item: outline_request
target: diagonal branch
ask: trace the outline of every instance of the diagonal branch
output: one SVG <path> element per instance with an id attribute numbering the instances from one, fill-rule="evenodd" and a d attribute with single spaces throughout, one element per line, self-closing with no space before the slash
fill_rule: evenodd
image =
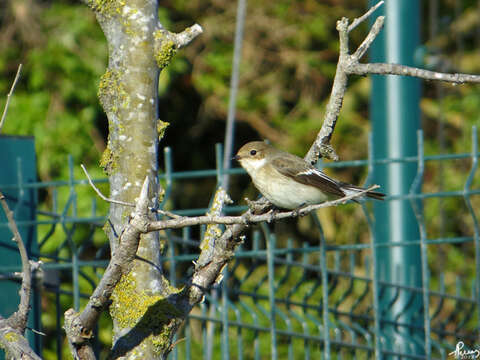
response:
<path id="1" fill-rule="evenodd" d="M 360 60 L 369 48 L 383 27 L 385 18 L 384 16 L 379 16 L 374 23 L 372 27 L 362 43 L 358 47 L 354 54 L 350 58 L 356 61 Z"/>
<path id="2" fill-rule="evenodd" d="M 348 32 L 352 31 L 359 25 L 364 21 L 370 17 L 378 8 L 384 4 L 384 0 L 380 1 L 375 5 L 370 8 L 367 12 L 358 18 L 355 18 L 352 22 L 348 27 Z"/>
<path id="3" fill-rule="evenodd" d="M 65 314 L 65 324 L 64 326 L 72 353 L 76 358 L 85 359 L 94 359 L 95 357 L 89 340 L 93 337 L 93 328 L 97 322 L 100 315 L 106 306 L 117 284 L 123 275 L 129 272 L 131 264 L 135 257 L 140 239 L 140 235 L 147 231 L 148 215 L 148 189 L 149 185 L 147 176 L 144 182 L 139 199 L 130 221 L 120 236 L 118 245 L 98 285 L 94 291 L 83 311 L 79 314 L 72 309 L 67 310 Z"/>
<path id="4" fill-rule="evenodd" d="M 0 133 L 1 133 L 7 114 L 11 98 L 15 90 L 16 85 L 20 77 L 21 72 L 22 68 L 22 64 L 21 63 L 18 67 L 17 72 L 9 92 L 7 96 L 7 99 L 4 108 L 2 116 L 0 122 Z"/>
<path id="5" fill-rule="evenodd" d="M 9 226 L 14 236 L 13 239 L 17 244 L 21 258 L 22 264 L 22 280 L 20 294 L 20 303 L 16 312 L 6 319 L 0 317 L 0 346 L 6 349 L 8 355 L 16 359 L 24 358 L 37 360 L 40 359 L 30 347 L 28 342 L 23 335 L 26 328 L 30 306 L 31 286 L 32 277 L 31 268 L 26 249 L 23 242 L 12 212 L 7 203 L 4 195 L 0 191 L 0 202 L 8 220 Z"/>
<path id="6" fill-rule="evenodd" d="M 10 209 L 7 203 L 4 195 L 0 191 L 0 202 L 8 220 L 9 226 L 14 236 L 13 239 L 17 244 L 21 258 L 22 266 L 22 281 L 20 293 L 20 301 L 18 311 L 11 315 L 8 320 L 9 320 L 11 326 L 23 334 L 27 325 L 28 315 L 30 307 L 31 285 L 32 278 L 30 262 L 29 261 L 27 252 L 14 218 L 13 213 Z"/>

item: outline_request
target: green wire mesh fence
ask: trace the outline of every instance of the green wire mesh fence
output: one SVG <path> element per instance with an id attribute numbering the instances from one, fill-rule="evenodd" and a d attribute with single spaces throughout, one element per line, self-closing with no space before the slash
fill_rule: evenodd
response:
<path id="1" fill-rule="evenodd" d="M 195 308 L 179 335 L 170 359 L 319 359 L 382 359 L 391 357 L 409 359 L 450 358 L 460 341 L 465 345 L 464 350 L 479 347 L 480 308 L 480 229 L 474 209 L 480 205 L 480 186 L 476 172 L 479 157 L 477 131 L 472 128 L 472 150 L 459 154 L 425 155 L 422 132 L 418 134 L 418 157 L 373 160 L 372 156 L 367 160 L 322 164 L 326 167 L 344 168 L 353 167 L 366 168 L 371 175 L 378 163 L 410 162 L 417 163 L 418 171 L 410 193 L 400 197 L 387 197 L 385 201 L 409 199 L 416 216 L 421 238 L 393 244 L 379 242 L 373 229 L 372 203 L 348 204 L 333 209 L 327 215 L 333 217 L 345 214 L 346 224 L 331 225 L 323 210 L 293 222 L 266 223 L 251 228 L 219 285 L 209 290 L 204 302 Z M 20 228 L 37 228 L 39 249 L 30 256 L 44 261 L 42 274 L 38 274 L 37 291 L 42 292 L 41 317 L 46 337 L 41 337 L 44 357 L 61 359 L 68 352 L 62 328 L 63 311 L 72 306 L 78 310 L 97 284 L 108 262 L 109 249 L 102 230 L 108 205 L 86 198 L 94 193 L 85 179 L 75 178 L 73 161 L 70 157 L 70 178 L 65 181 L 0 184 L 2 191 L 9 191 L 11 204 L 25 203 L 25 196 L 35 191 L 42 201 L 35 221 L 17 221 Z M 205 180 L 212 192 L 223 180 L 222 147 L 216 146 L 217 169 L 182 172 L 175 172 L 171 149 L 165 149 L 164 172 L 160 175 L 165 191 L 162 205 L 184 215 L 203 215 L 208 208 L 177 209 L 186 180 L 196 187 Z M 163 243 L 162 263 L 172 285 L 179 288 L 192 271 L 204 227 L 161 232 Z M 399 270 L 399 274 L 422 274 L 422 286 L 408 286 L 382 281 L 376 259 L 378 248 L 420 246 L 421 262 L 415 267 Z M 435 189 L 428 179 L 440 162 L 445 169 L 450 163 L 462 184 L 461 188 Z M 96 331 L 97 351 L 101 352 L 109 341 L 109 323 L 107 314 Z M 20 267 L 0 265 L 0 274 L 6 279 Z M 242 169 L 236 168 L 228 171 L 232 179 L 247 178 Z M 406 298 L 393 319 L 389 314 L 398 306 L 400 298 Z M 236 213 L 246 208 L 233 205 L 225 211 Z M 0 246 L 11 246 L 8 239 L 0 239 Z M 108 182 L 104 179 L 94 181 L 101 188 Z M 338 236 L 340 226 L 347 235 Z"/>

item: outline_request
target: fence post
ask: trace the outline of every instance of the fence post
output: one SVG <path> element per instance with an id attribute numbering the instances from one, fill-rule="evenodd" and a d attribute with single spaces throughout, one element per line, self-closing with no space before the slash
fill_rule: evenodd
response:
<path id="1" fill-rule="evenodd" d="M 375 222 L 374 230 L 377 248 L 376 255 L 376 278 L 378 282 L 380 332 L 382 353 L 400 352 L 406 354 L 423 354 L 423 350 L 413 338 L 423 338 L 422 316 L 417 310 L 423 308 L 421 293 L 406 289 L 393 288 L 387 284 L 421 288 L 422 282 L 420 247 L 416 245 L 405 246 L 404 242 L 419 241 L 419 228 L 409 199 L 402 198 L 407 196 L 416 174 L 417 162 L 389 162 L 374 165 L 374 179 L 388 195 L 399 198 L 383 202 L 376 202 L 374 206 Z M 417 130 L 420 124 L 419 117 L 420 80 L 397 76 L 373 76 L 370 114 L 372 121 L 374 160 L 417 156 Z M 371 53 L 371 61 L 414 65 L 414 53 L 419 43 L 419 2 L 415 0 L 386 1 L 381 11 L 386 15 L 385 29 L 375 41 Z M 386 243 L 399 244 L 392 246 L 381 246 Z M 378 0 L 370 0 L 370 5 L 374 5 Z M 382 354 L 377 354 L 377 358 L 383 358 Z"/>
<path id="2" fill-rule="evenodd" d="M 33 137 L 19 136 L 10 136 L 0 135 L 0 160 L 1 164 L 0 177 L 0 184 L 5 185 L 0 188 L 6 198 L 10 208 L 13 212 L 20 233 L 30 258 L 33 259 L 38 254 L 37 233 L 36 227 L 28 223 L 36 220 L 36 208 L 37 200 L 36 189 L 27 188 L 23 185 L 36 181 L 36 159 L 34 141 Z M 14 272 L 9 270 L 0 281 L 0 315 L 7 317 L 18 309 L 20 283 L 19 279 L 9 274 Z M 0 210 L 0 264 L 4 267 L 18 267 L 21 263 L 20 257 L 17 246 L 11 240 L 13 235 L 7 224 L 7 220 L 4 213 Z M 37 278 L 34 273 L 32 280 L 32 288 L 31 309 L 29 316 L 28 327 L 35 329 L 40 329 L 40 299 Z M 27 330 L 26 336 L 32 347 L 37 353 L 41 353 L 41 338 Z M 4 355 L 0 353 L 0 360 Z"/>

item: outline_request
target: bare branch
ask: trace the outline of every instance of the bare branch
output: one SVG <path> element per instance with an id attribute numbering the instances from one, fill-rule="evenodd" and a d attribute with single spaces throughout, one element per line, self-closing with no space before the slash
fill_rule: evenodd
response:
<path id="1" fill-rule="evenodd" d="M 17 83 L 20 77 L 22 66 L 22 64 L 19 64 L 16 75 L 13 82 L 10 90 L 7 96 L 7 98 L 1 120 L 0 121 L 0 133 L 1 133 L 7 114 L 10 101 L 15 89 Z"/>
<path id="2" fill-rule="evenodd" d="M 200 245 L 201 252 L 196 263 L 196 268 L 204 266 L 211 261 L 215 251 L 215 245 L 216 241 L 222 233 L 219 223 L 210 223 L 207 227 Z M 222 212 L 225 204 L 232 202 L 226 191 L 221 187 L 219 187 L 216 192 L 213 200 L 210 209 L 206 215 L 208 217 L 221 217 Z"/>
<path id="3" fill-rule="evenodd" d="M 101 198 L 105 201 L 107 202 L 130 207 L 135 207 L 136 205 L 132 203 L 122 201 L 109 198 L 104 195 L 101 192 L 95 185 L 88 172 L 83 164 L 80 165 L 86 176 L 90 185 L 99 196 Z M 168 216 L 172 218 L 176 218 L 180 217 L 180 216 L 171 212 L 151 207 L 149 207 L 149 210 L 163 215 Z"/>
<path id="4" fill-rule="evenodd" d="M 432 80 L 448 82 L 455 84 L 474 83 L 480 83 L 480 76 L 476 75 L 459 73 L 442 73 L 408 66 L 384 63 L 375 63 L 361 64 L 359 63 L 354 65 L 349 66 L 348 70 L 350 74 L 361 75 L 371 74 L 392 75 L 408 76 L 415 77 L 427 80 Z"/>
<path id="5" fill-rule="evenodd" d="M 169 33 L 171 34 L 178 49 L 183 47 L 187 45 L 192 41 L 198 36 L 203 33 L 203 31 L 202 27 L 198 24 L 194 24 L 194 25 L 177 34 L 173 33 Z"/>
<path id="6" fill-rule="evenodd" d="M 357 61 L 361 59 L 365 53 L 369 48 L 373 42 L 380 32 L 383 27 L 385 18 L 384 16 L 379 16 L 376 20 L 368 34 L 364 40 L 359 46 L 355 52 L 355 53 L 351 55 L 351 58 Z"/>
<path id="7" fill-rule="evenodd" d="M 344 65 L 348 58 L 348 18 L 343 18 L 337 22 L 337 29 L 339 32 L 340 48 L 339 59 L 337 65 L 336 72 L 329 100 L 321 129 L 317 135 L 316 139 L 305 156 L 305 160 L 312 164 L 316 163 L 319 157 L 325 157 L 334 160 L 338 160 L 338 156 L 330 145 L 330 140 L 334 130 L 342 106 L 348 78 L 345 70 Z"/>
<path id="8" fill-rule="evenodd" d="M 348 34 L 352 30 L 362 21 L 372 14 L 377 8 L 383 4 L 381 0 L 364 15 L 356 20 L 349 26 L 348 19 L 344 18 L 337 22 L 337 29 L 339 33 L 339 39 L 340 43 L 339 56 L 335 77 L 329 101 L 326 110 L 322 126 L 314 142 L 305 157 L 305 160 L 313 164 L 317 161 L 319 157 L 323 157 L 334 160 L 339 159 L 330 143 L 341 108 L 347 85 L 348 75 L 365 75 L 370 74 L 393 75 L 410 76 L 428 80 L 433 80 L 449 82 L 457 84 L 462 84 L 467 82 L 476 83 L 480 83 L 480 76 L 467 74 L 450 74 L 437 72 L 406 66 L 394 64 L 376 63 L 360 64 L 359 59 L 363 57 L 383 27 L 384 19 L 383 15 L 377 18 L 369 33 L 354 54 L 350 55 L 348 45 Z"/>
<path id="9" fill-rule="evenodd" d="M 384 4 L 384 0 L 380 1 L 375 5 L 368 10 L 365 14 L 358 18 L 354 19 L 352 23 L 350 24 L 348 28 L 348 32 L 350 32 L 355 29 L 355 28 L 369 17 L 371 16 L 373 12 L 377 10 L 378 8 Z"/>
<path id="10" fill-rule="evenodd" d="M 7 203 L 4 195 L 0 191 L 0 202 L 8 220 L 9 226 L 14 236 L 13 240 L 15 241 L 18 247 L 22 263 L 22 283 L 20 293 L 20 301 L 18 311 L 11 315 L 8 320 L 10 324 L 10 326 L 16 329 L 22 334 L 24 333 L 26 326 L 30 307 L 31 285 L 32 276 L 31 272 L 31 268 L 26 249 L 23 242 L 14 218 L 13 213 L 10 209 Z"/>
<path id="11" fill-rule="evenodd" d="M 356 199 L 363 196 L 365 193 L 373 190 L 379 188 L 378 184 L 358 192 L 335 200 L 307 206 L 300 209 L 275 213 L 274 211 L 257 215 L 247 212 L 240 216 L 212 216 L 208 215 L 195 217 L 180 217 L 182 218 L 150 222 L 147 228 L 147 232 L 168 229 L 180 228 L 189 226 L 211 224 L 221 224 L 228 225 L 241 224 L 245 225 L 267 221 L 272 221 L 287 218 L 291 218 L 305 215 L 315 210 L 328 207 L 335 206 L 345 203 L 346 201 Z"/>

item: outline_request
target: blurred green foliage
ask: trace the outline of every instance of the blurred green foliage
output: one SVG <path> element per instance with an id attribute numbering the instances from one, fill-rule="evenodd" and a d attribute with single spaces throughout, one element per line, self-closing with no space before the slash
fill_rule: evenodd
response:
<path id="1" fill-rule="evenodd" d="M 5 0 L 0 2 L 0 94 L 7 94 L 19 63 L 24 63 L 24 70 L 11 103 L 3 134 L 35 135 L 39 179 L 44 181 L 69 178 L 68 153 L 74 158 L 73 174 L 77 178 L 85 178 L 78 165 L 84 162 L 93 178 L 104 177 L 97 163 L 106 145 L 107 121 L 96 97 L 98 82 L 107 65 L 107 45 L 93 13 L 77 0 Z M 236 148 L 248 140 L 267 139 L 277 146 L 300 155 L 306 152 L 320 128 L 336 65 L 338 44 L 335 22 L 343 16 L 353 18 L 363 14 L 366 0 L 288 0 L 274 1 L 260 0 L 248 5 L 237 103 Z M 204 34 L 178 53 L 171 64 L 160 76 L 160 118 L 170 123 L 161 146 L 172 146 L 176 170 L 214 168 L 213 144 L 223 141 L 225 120 L 227 112 L 236 10 L 235 2 L 223 0 L 203 1 L 168 0 L 160 2 L 159 14 L 162 24 L 172 31 L 178 31 L 198 21 L 204 28 Z M 426 154 L 465 152 L 470 148 L 471 125 L 478 123 L 480 108 L 480 88 L 471 85 L 455 86 L 430 82 L 425 85 L 421 104 Z M 475 0 L 462 1 L 462 10 L 453 18 L 457 4 L 453 1 L 442 2 L 436 31 L 432 31 L 432 22 L 423 23 L 425 53 L 420 65 L 443 71 L 480 73 L 479 19 Z M 369 78 L 353 78 L 350 82 L 333 140 L 333 144 L 342 160 L 367 158 Z M 425 215 L 431 236 L 459 236 L 471 233 L 471 221 L 461 198 L 443 200 L 435 199 L 425 202 Z M 351 226 L 338 226 L 348 221 L 366 230 L 362 212 L 354 205 L 347 205 L 342 212 L 326 209 L 319 214 L 327 238 L 339 243 L 368 241 L 367 231 L 358 232 Z M 427 167 L 424 191 L 462 189 L 469 168 L 468 160 Z M 208 205 L 207 193 L 211 193 L 214 183 L 210 181 L 185 184 L 176 191 L 183 196 L 179 203 L 185 208 Z M 432 270 L 456 269 L 466 249 L 453 246 L 430 257 Z M 315 242 L 318 238 L 311 220 L 305 217 L 297 223 L 284 226 L 301 242 Z M 232 197 L 239 202 L 247 193 L 250 198 L 256 196 L 247 179 L 235 179 L 232 184 Z M 360 184 L 366 175 L 365 171 L 352 168 L 329 172 L 343 180 Z M 91 188 L 80 187 L 77 196 L 79 214 L 91 215 L 90 201 Z M 362 41 L 368 25 L 364 24 L 353 32 L 350 44 L 352 49 Z M 59 232 L 44 245 L 52 253 L 63 239 Z M 53 194 L 41 194 L 41 209 L 51 209 Z M 42 314 L 42 320 L 47 327 L 54 323 L 52 311 Z M 67 203 L 69 192 L 58 194 L 60 210 Z M 98 248 L 104 241 L 101 231 L 96 231 L 94 240 Z M 473 264 L 466 264 L 459 273 L 471 275 Z M 107 214 L 107 204 L 99 201 L 98 214 Z M 74 241 L 80 243 L 89 229 L 78 232 Z M 71 307 L 71 298 L 62 296 L 62 308 Z M 102 341 L 109 341 L 107 329 L 101 335 Z M 53 358 L 55 354 L 46 348 L 45 357 Z M 87 284 L 82 284 L 82 291 L 91 292 Z M 0 96 L 1 108 L 5 97 Z"/>

